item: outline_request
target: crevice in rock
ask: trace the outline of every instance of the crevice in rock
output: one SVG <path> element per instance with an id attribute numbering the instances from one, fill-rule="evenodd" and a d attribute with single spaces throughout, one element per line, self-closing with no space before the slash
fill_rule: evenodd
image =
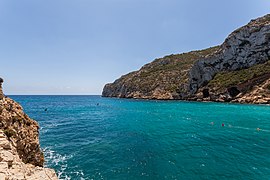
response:
<path id="1" fill-rule="evenodd" d="M 203 98 L 208 98 L 210 96 L 209 89 L 203 89 L 202 94 L 203 92 Z"/>
<path id="2" fill-rule="evenodd" d="M 234 86 L 227 89 L 227 90 L 230 96 L 232 97 L 236 97 L 240 92 L 237 87 Z"/>

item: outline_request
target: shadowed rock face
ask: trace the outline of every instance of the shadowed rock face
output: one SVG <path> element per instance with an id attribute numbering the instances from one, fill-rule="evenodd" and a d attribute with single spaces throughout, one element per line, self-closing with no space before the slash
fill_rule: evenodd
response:
<path id="1" fill-rule="evenodd" d="M 270 14 L 251 21 L 251 22 L 235 31 L 228 36 L 222 45 L 200 51 L 194 51 L 177 55 L 172 55 L 157 59 L 150 63 L 145 65 L 139 70 L 123 76 L 112 83 L 104 85 L 102 96 L 106 97 L 135 98 L 158 99 L 171 99 L 196 100 L 231 101 L 240 98 L 255 88 L 259 83 L 251 83 L 248 88 L 240 87 L 246 91 L 231 91 L 230 86 L 238 87 L 238 85 L 244 86 L 247 81 L 257 78 L 267 80 L 264 78 L 260 78 L 260 76 L 264 77 L 264 74 L 270 73 L 270 69 L 265 68 L 261 73 L 259 69 L 262 67 L 256 65 L 265 64 L 268 68 L 270 57 Z M 223 80 L 230 79 L 230 73 L 223 72 L 235 72 L 234 76 L 239 77 L 239 81 L 232 80 L 232 82 L 227 83 L 226 87 L 221 87 L 221 83 L 214 79 L 222 73 L 223 77 L 217 80 Z M 242 78 L 247 75 L 241 73 L 253 73 L 253 77 Z M 264 97 L 268 98 L 268 90 L 265 89 Z M 209 89 L 209 94 L 204 89 Z M 248 70 L 243 72 L 242 69 Z M 258 67 L 254 71 L 254 67 Z M 211 86 L 207 86 L 210 82 Z"/>

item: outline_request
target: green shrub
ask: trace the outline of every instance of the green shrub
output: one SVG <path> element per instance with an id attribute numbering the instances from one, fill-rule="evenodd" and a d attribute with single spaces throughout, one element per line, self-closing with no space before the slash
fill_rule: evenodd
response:
<path id="1" fill-rule="evenodd" d="M 10 138 L 16 134 L 17 133 L 13 130 L 9 128 L 8 128 L 4 130 L 5 135 L 9 138 Z"/>
<path id="2" fill-rule="evenodd" d="M 268 86 L 267 84 L 267 88 L 270 92 L 270 83 Z"/>
<path id="3" fill-rule="evenodd" d="M 254 78 L 265 74 L 270 73 L 270 61 L 267 62 L 262 64 L 260 64 L 256 65 L 249 68 L 236 71 L 224 72 L 218 73 L 214 78 L 214 79 L 209 82 L 208 86 L 211 87 L 216 87 L 217 89 L 226 88 L 230 86 L 236 85 L 247 81 Z"/>

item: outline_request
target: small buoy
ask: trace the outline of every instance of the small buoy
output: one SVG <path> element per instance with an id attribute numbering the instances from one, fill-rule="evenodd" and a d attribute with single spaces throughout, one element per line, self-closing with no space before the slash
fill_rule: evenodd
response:
<path id="1" fill-rule="evenodd" d="M 260 128 L 256 128 L 257 132 L 258 131 L 262 130 Z"/>
<path id="2" fill-rule="evenodd" d="M 214 122 L 211 122 L 211 125 L 214 125 Z"/>
<path id="3" fill-rule="evenodd" d="M 225 126 L 223 122 L 222 125 L 223 128 Z"/>

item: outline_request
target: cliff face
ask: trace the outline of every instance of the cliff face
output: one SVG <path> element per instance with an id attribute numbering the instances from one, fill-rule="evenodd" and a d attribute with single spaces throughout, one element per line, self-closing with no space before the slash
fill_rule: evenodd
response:
<path id="1" fill-rule="evenodd" d="M 108 84 L 104 87 L 102 95 L 106 97 L 136 98 L 155 99 L 179 99 L 181 94 L 186 86 L 189 80 L 189 71 L 194 63 L 200 59 L 208 56 L 216 52 L 219 48 L 218 46 L 199 51 L 194 51 L 187 53 L 182 54 L 165 56 L 164 58 L 157 59 L 150 63 L 145 65 L 138 71 L 133 72 L 123 76 L 117 80 L 113 83 Z"/>
<path id="2" fill-rule="evenodd" d="M 194 100 L 229 101 L 257 103 L 261 102 L 270 103 L 269 99 L 268 86 L 263 86 L 269 79 L 270 70 L 269 66 L 270 54 L 270 15 L 265 16 L 254 20 L 230 34 L 223 44 L 219 46 L 200 51 L 195 51 L 178 55 L 173 55 L 158 59 L 144 66 L 139 70 L 121 77 L 113 83 L 105 85 L 102 95 L 106 97 L 141 98 L 156 99 L 171 99 Z M 263 96 L 258 97 L 259 101 L 245 101 L 242 99 L 251 96 L 253 91 L 259 92 L 256 88 L 263 88 Z M 231 72 L 234 72 L 234 78 L 240 78 L 239 82 L 231 78 Z M 256 66 L 265 63 L 267 67 L 261 66 Z M 243 73 L 251 75 L 245 78 Z M 226 84 L 218 81 L 226 81 Z M 259 70 L 263 68 L 263 71 Z"/>
<path id="3" fill-rule="evenodd" d="M 28 163 L 28 164 L 24 163 L 18 154 L 17 150 L 14 146 L 13 144 L 2 130 L 0 130 L 0 179 L 3 180 L 26 180 L 30 179 L 35 180 L 54 180 L 58 179 L 54 171 L 54 170 L 33 165 Z"/>
<path id="4" fill-rule="evenodd" d="M 254 65 L 264 63 L 270 59 L 270 14 L 261 18 L 252 21 L 245 26 L 235 31 L 231 34 L 229 36 L 221 46 L 220 50 L 215 54 L 208 58 L 202 59 L 196 62 L 192 68 L 190 72 L 189 90 L 192 94 L 196 92 L 202 86 L 208 83 L 218 72 L 225 71 L 234 71 L 248 68 Z"/>
<path id="5" fill-rule="evenodd" d="M 17 103 L 11 99 L 3 95 L 2 88 L 2 84 L 3 80 L 1 78 L 0 89 L 0 154 L 0 177 L 4 177 L 7 179 L 25 179 L 37 177 L 41 177 L 36 179 L 58 179 L 54 171 L 44 168 L 42 168 L 44 163 L 44 157 L 39 145 L 39 133 L 38 131 L 39 127 L 37 122 L 29 118 L 23 111 L 22 107 Z M 42 178 L 44 173 L 49 175 L 44 178 Z"/>

